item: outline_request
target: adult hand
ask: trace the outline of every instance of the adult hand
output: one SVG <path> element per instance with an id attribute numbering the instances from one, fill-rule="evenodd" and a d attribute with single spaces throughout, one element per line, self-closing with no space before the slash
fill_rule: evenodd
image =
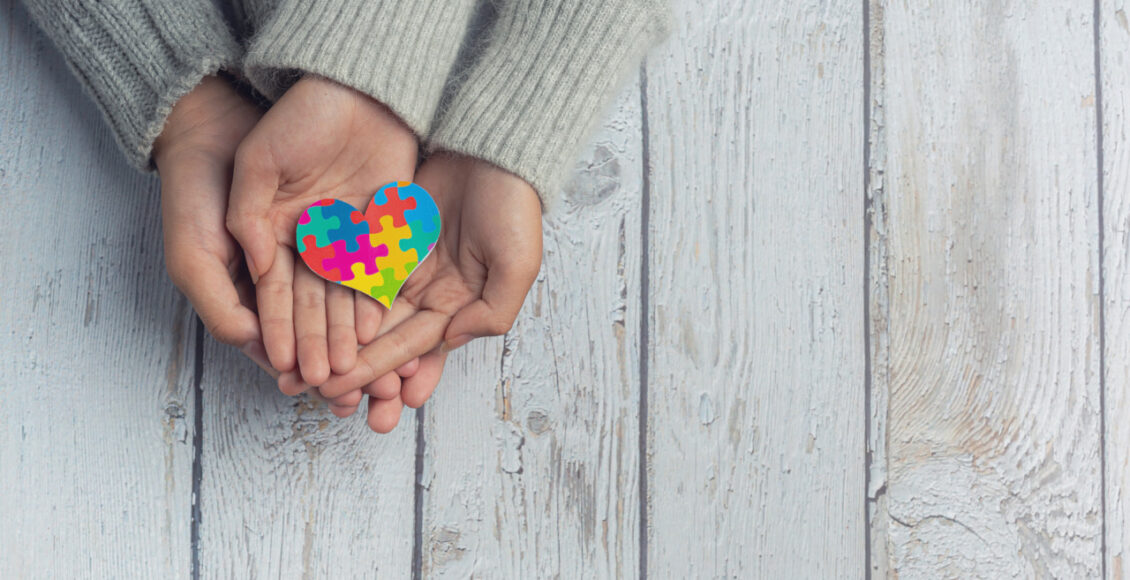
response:
<path id="1" fill-rule="evenodd" d="M 206 77 L 200 84 L 176 103 L 153 147 L 153 157 L 161 179 L 161 199 L 166 267 L 173 282 L 188 298 L 210 333 L 219 341 L 237 347 L 266 370 L 271 370 L 260 339 L 260 330 L 250 280 L 243 274 L 242 256 L 236 243 L 225 228 L 225 217 L 234 159 L 238 145 L 261 117 L 262 111 L 253 103 L 241 95 L 226 81 L 216 77 Z"/>
<path id="2" fill-rule="evenodd" d="M 377 336 L 383 316 L 383 306 L 344 287 L 323 281 L 301 263 L 295 265 L 295 230 L 298 218 L 310 204 L 325 198 L 337 198 L 363 209 L 375 191 L 389 181 L 412 180 L 416 166 L 418 145 L 415 135 L 391 111 L 367 95 L 323 78 L 308 75 L 292 86 L 249 133 L 236 151 L 233 183 L 226 225 L 244 250 L 256 289 L 263 339 L 270 364 L 281 373 L 278 386 L 287 394 L 296 394 L 324 382 L 332 372 L 347 373 L 355 366 L 358 344 L 366 344 Z M 347 406 L 333 409 L 340 415 L 352 412 Z M 360 396 L 351 395 L 355 404 Z"/>
<path id="3" fill-rule="evenodd" d="M 541 205 L 533 188 L 521 178 L 480 160 L 441 152 L 428 160 L 416 171 L 416 182 L 429 191 L 438 204 L 442 221 L 441 233 L 434 250 L 409 276 L 389 315 L 389 330 L 359 352 L 356 368 L 343 375 L 334 375 L 321 387 L 324 396 L 338 397 L 369 384 L 369 426 L 380 433 L 394 428 L 404 405 L 419 407 L 428 399 L 438 382 L 447 353 L 477 337 L 505 334 L 511 327 L 540 268 L 542 253 Z M 417 372 L 401 381 L 398 391 L 376 379 L 419 357 Z"/>

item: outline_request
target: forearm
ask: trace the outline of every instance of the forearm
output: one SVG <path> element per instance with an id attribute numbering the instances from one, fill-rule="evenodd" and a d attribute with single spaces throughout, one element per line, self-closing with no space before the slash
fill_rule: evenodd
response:
<path id="1" fill-rule="evenodd" d="M 318 74 L 366 94 L 387 106 L 421 138 L 428 134 L 444 87 L 463 41 L 468 22 L 475 8 L 475 0 L 331 0 L 314 3 L 302 0 L 280 0 L 265 23 L 258 24 L 245 61 L 245 72 L 252 84 L 268 98 L 277 99 L 303 73 Z"/>
<path id="2" fill-rule="evenodd" d="M 221 14 L 209 0 L 164 0 L 152 2 L 137 0 L 105 0 L 98 2 L 75 0 L 23 0 L 32 17 L 60 49 L 72 70 L 98 105 L 131 163 L 142 169 L 150 169 L 152 144 L 161 131 L 173 105 L 205 76 L 238 65 L 242 52 Z"/>
<path id="3" fill-rule="evenodd" d="M 552 205 L 563 177 L 602 111 L 628 74 L 635 69 L 647 50 L 666 34 L 669 23 L 668 8 L 663 0 L 508 0 L 501 6 L 485 50 L 438 119 L 427 148 L 450 150 L 486 160 L 520 176 L 535 187 L 547 209 Z"/>

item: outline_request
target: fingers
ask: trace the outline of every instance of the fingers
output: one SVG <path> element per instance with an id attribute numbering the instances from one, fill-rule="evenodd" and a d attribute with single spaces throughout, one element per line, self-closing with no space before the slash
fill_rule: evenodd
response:
<path id="1" fill-rule="evenodd" d="M 252 277 L 256 282 L 273 267 L 274 260 L 277 256 L 275 249 L 277 243 L 267 214 L 279 186 L 279 176 L 268 147 L 259 144 L 253 140 L 245 140 L 236 151 L 231 193 L 229 198 L 226 219 L 227 229 L 236 239 L 245 252 Z"/>
<path id="2" fill-rule="evenodd" d="M 399 395 L 402 383 L 401 378 L 397 373 L 391 372 L 384 375 L 367 385 L 363 389 L 364 393 L 376 398 L 389 399 L 393 398 Z"/>
<path id="3" fill-rule="evenodd" d="M 358 346 L 357 335 L 355 328 L 355 303 L 354 294 L 352 290 L 336 284 L 324 283 L 326 290 L 326 313 L 329 349 L 329 365 L 332 372 L 339 374 L 345 373 L 352 369 L 356 362 L 356 354 Z"/>
<path id="4" fill-rule="evenodd" d="M 359 392 L 355 395 L 351 394 L 331 400 L 322 395 L 317 388 L 309 388 L 309 396 L 318 401 L 326 403 L 332 412 L 337 416 L 343 418 L 352 414 L 360 404 L 362 396 Z"/>
<path id="5" fill-rule="evenodd" d="M 260 341 L 251 341 L 239 350 L 254 362 L 264 371 L 272 377 L 277 379 L 280 375 L 278 371 L 271 367 L 265 349 Z"/>
<path id="6" fill-rule="evenodd" d="M 367 345 L 375 339 L 381 326 L 384 316 L 384 308 L 377 302 L 370 298 L 358 295 L 355 299 L 355 314 L 356 340 L 361 345 Z"/>
<path id="7" fill-rule="evenodd" d="M 222 343 L 242 348 L 260 339 L 259 322 L 255 314 L 241 302 L 238 291 L 226 266 L 218 260 L 208 255 L 181 256 L 169 251 L 166 261 L 170 277 L 186 296 L 200 317 L 209 333 Z"/>
<path id="8" fill-rule="evenodd" d="M 420 358 L 416 358 L 399 367 L 394 372 L 402 378 L 402 379 L 412 377 L 419 369 L 421 360 Z"/>
<path id="9" fill-rule="evenodd" d="M 272 269 L 263 276 L 256 285 L 258 306 L 264 345 L 271 365 L 282 374 L 295 369 L 295 330 L 293 316 L 294 303 L 293 298 L 294 271 L 293 256 L 288 247 L 276 246 L 276 255 Z"/>
<path id="10" fill-rule="evenodd" d="M 364 394 L 361 390 L 353 391 L 332 399 L 323 395 L 317 387 L 313 387 L 303 381 L 297 372 L 282 373 L 278 378 L 279 389 L 285 394 L 292 396 L 307 392 L 316 399 L 327 403 L 331 411 L 338 417 L 346 417 L 351 415 L 359 406 Z"/>
<path id="11" fill-rule="evenodd" d="M 501 335 L 509 331 L 513 324 L 537 275 L 537 269 L 519 265 L 496 265 L 488 273 L 481 299 L 475 301 L 460 309 L 455 315 L 446 330 L 444 340 L 444 350 L 448 351 L 457 348 L 478 337 Z"/>
<path id="12" fill-rule="evenodd" d="M 442 374 L 447 354 L 439 350 L 435 350 L 420 357 L 417 370 L 412 376 L 403 379 L 400 394 L 401 398 L 405 405 L 414 408 L 420 408 L 432 394 L 437 386 Z"/>
<path id="13" fill-rule="evenodd" d="M 364 397 L 362 391 L 353 391 L 340 397 L 329 400 L 329 408 L 334 415 L 340 418 L 348 417 L 356 411 Z"/>
<path id="14" fill-rule="evenodd" d="M 281 392 L 289 396 L 294 396 L 305 392 L 312 387 L 303 381 L 297 371 L 290 371 L 279 374 L 277 381 L 278 387 Z"/>
<path id="15" fill-rule="evenodd" d="M 404 405 L 399 396 L 399 394 L 390 399 L 383 399 L 370 397 L 368 401 L 368 413 L 367 422 L 370 428 L 375 432 L 385 434 L 391 432 L 398 424 Z"/>
<path id="16" fill-rule="evenodd" d="M 330 372 L 328 356 L 326 297 L 326 283 L 306 268 L 298 267 L 294 273 L 294 329 L 297 352 L 298 367 L 303 381 L 312 385 L 321 385 L 328 379 Z"/>
<path id="17" fill-rule="evenodd" d="M 449 319 L 445 314 L 434 311 L 419 311 L 362 349 L 358 354 L 358 364 L 348 373 L 331 377 L 322 387 L 322 392 L 331 398 L 359 388 L 394 370 L 415 358 L 436 348 L 440 343 Z"/>

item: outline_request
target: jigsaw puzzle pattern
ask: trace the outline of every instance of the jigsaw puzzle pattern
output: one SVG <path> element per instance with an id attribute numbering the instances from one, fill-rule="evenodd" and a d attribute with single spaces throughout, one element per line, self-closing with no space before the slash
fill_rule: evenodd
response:
<path id="1" fill-rule="evenodd" d="M 327 199 L 312 204 L 300 217 L 296 232 L 298 250 L 304 262 L 321 277 L 357 290 L 370 296 L 388 308 L 411 273 L 433 250 L 440 233 L 440 218 L 437 206 L 426 190 L 412 182 L 395 182 L 386 185 L 375 193 L 364 214 L 341 200 Z"/>

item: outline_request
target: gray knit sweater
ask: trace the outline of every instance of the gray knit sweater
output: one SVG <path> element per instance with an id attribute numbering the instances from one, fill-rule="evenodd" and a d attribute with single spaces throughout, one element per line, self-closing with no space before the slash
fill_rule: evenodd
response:
<path id="1" fill-rule="evenodd" d="M 131 162 L 143 170 L 151 168 L 150 151 L 173 105 L 205 76 L 223 70 L 246 77 L 263 95 L 276 100 L 303 72 L 316 73 L 366 93 L 390 107 L 417 133 L 430 150 L 451 150 L 485 159 L 521 176 L 535 187 L 547 208 L 551 208 L 561 180 L 612 93 L 648 49 L 665 34 L 670 20 L 665 0 L 491 0 L 497 15 L 483 38 L 465 38 L 477 0 L 237 0 L 227 12 L 210 0 L 24 0 L 31 14 L 61 50 L 74 72 L 97 102 Z M 453 79 L 453 66 L 465 41 L 481 46 L 475 59 Z"/>

